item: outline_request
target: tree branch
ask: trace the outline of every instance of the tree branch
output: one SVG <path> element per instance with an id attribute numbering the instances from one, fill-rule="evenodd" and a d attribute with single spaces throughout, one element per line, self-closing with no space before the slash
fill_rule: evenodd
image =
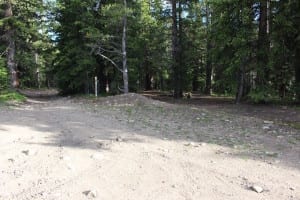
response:
<path id="1" fill-rule="evenodd" d="M 5 54 L 7 53 L 8 48 L 6 48 L 1 54 L 0 52 L 0 57 L 1 57 Z"/>
<path id="2" fill-rule="evenodd" d="M 110 62 L 112 65 L 113 63 L 113 67 L 114 65 L 119 71 L 123 73 L 123 70 L 119 68 L 117 64 L 111 59 L 103 54 L 99 51 L 98 51 L 94 54 L 99 55 L 103 58 Z"/>
<path id="3" fill-rule="evenodd" d="M 99 50 L 103 51 L 104 52 L 115 53 L 121 55 L 122 55 L 122 53 L 116 49 L 115 48 L 111 48 L 114 50 L 109 50 L 102 47 L 98 46 Z"/>

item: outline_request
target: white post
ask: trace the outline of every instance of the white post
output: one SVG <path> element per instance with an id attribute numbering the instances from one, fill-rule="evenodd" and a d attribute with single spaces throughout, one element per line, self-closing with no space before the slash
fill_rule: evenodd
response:
<path id="1" fill-rule="evenodd" d="M 97 81 L 98 83 L 97 76 L 95 76 L 95 97 L 99 96 L 98 95 L 98 86 Z"/>
<path id="2" fill-rule="evenodd" d="M 107 80 L 106 85 L 106 93 L 110 92 L 109 91 L 109 85 Z"/>
<path id="3" fill-rule="evenodd" d="M 38 67 L 36 71 L 37 79 L 38 87 L 40 90 L 40 72 Z"/>

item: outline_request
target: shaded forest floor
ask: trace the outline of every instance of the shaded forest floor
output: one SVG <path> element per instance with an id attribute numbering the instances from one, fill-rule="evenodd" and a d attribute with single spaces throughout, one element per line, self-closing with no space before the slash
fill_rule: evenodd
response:
<path id="1" fill-rule="evenodd" d="M 150 98 L 137 94 L 121 95 L 95 99 L 79 97 L 74 98 L 48 97 L 55 93 L 38 93 L 38 99 L 35 92 L 25 93 L 34 97 L 23 104 L 7 107 L 0 107 L 0 199 L 142 199 L 243 199 L 300 199 L 300 132 L 298 128 L 300 110 L 296 107 L 276 106 L 234 105 L 230 99 L 211 98 L 202 96 L 176 101 L 164 96 L 149 94 Z M 252 190 L 251 186 L 261 187 L 264 191 L 260 194 Z M 157 98 L 163 101 L 152 100 Z"/>
<path id="2" fill-rule="evenodd" d="M 258 104 L 244 103 L 236 105 L 234 102 L 234 98 L 230 97 L 226 97 L 208 96 L 197 94 L 193 94 L 191 99 L 182 99 L 176 100 L 171 97 L 160 92 L 150 91 L 141 94 L 145 96 L 157 100 L 173 104 L 178 104 L 196 106 L 204 107 L 210 109 L 224 110 L 225 111 L 233 114 L 252 117 L 257 117 L 257 118 L 273 120 L 278 122 L 282 124 L 289 125 L 294 127 L 300 129 L 300 107 L 296 105 L 280 105 L 262 104 Z"/>

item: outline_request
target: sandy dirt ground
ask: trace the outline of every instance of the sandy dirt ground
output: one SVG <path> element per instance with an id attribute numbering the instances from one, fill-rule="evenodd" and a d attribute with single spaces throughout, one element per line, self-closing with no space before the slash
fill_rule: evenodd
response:
<path id="1" fill-rule="evenodd" d="M 99 98 L 98 100 L 77 98 L 29 99 L 27 103 L 14 106 L 0 106 L 0 200 L 42 199 L 51 200 L 79 200 L 90 199 L 113 200 L 207 200 L 225 199 L 240 200 L 300 200 L 300 132 L 281 121 L 272 121 L 255 116 L 239 115 L 226 109 L 214 109 L 210 107 L 172 104 L 151 100 L 137 94 L 130 94 L 116 97 Z M 295 111 L 294 115 L 298 115 L 300 111 Z"/>

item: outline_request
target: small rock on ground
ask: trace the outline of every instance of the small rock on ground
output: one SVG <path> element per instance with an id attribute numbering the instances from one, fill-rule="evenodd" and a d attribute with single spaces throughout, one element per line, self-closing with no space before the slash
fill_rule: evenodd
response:
<path id="1" fill-rule="evenodd" d="M 117 142 L 122 142 L 123 140 L 119 135 L 116 139 Z"/>
<path id="2" fill-rule="evenodd" d="M 273 124 L 275 122 L 266 120 L 265 119 L 264 124 Z"/>
<path id="3" fill-rule="evenodd" d="M 104 158 L 103 154 L 98 153 L 94 153 L 96 154 L 91 155 L 91 158 L 97 160 L 102 160 Z"/>
<path id="4" fill-rule="evenodd" d="M 186 143 L 185 146 L 199 147 L 199 145 L 193 142 L 188 142 L 190 143 Z"/>
<path id="5" fill-rule="evenodd" d="M 257 192 L 257 193 L 261 193 L 265 190 L 263 188 L 257 185 L 254 185 L 250 187 L 251 190 Z"/>
<path id="6" fill-rule="evenodd" d="M 97 196 L 97 191 L 95 190 L 86 190 L 88 191 L 84 191 L 83 193 L 86 197 L 91 198 L 96 198 Z"/>
<path id="7" fill-rule="evenodd" d="M 22 153 L 28 156 L 31 156 L 36 154 L 37 152 L 34 150 L 23 150 Z"/>

